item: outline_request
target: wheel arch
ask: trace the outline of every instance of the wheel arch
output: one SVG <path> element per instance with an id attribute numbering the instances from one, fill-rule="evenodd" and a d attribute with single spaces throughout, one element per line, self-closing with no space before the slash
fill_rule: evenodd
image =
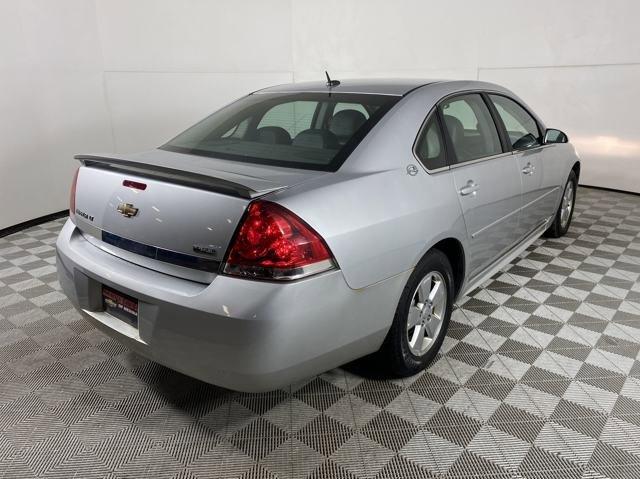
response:
<path id="1" fill-rule="evenodd" d="M 572 171 L 574 171 L 577 180 L 579 181 L 580 175 L 581 165 L 580 161 L 576 161 L 573 165 L 572 167 Z"/>
<path id="2" fill-rule="evenodd" d="M 427 252 L 436 249 L 445 254 L 451 265 L 453 270 L 455 294 L 454 299 L 458 296 L 464 283 L 466 268 L 466 261 L 464 248 L 461 242 L 457 238 L 451 237 L 447 237 L 434 244 Z"/>

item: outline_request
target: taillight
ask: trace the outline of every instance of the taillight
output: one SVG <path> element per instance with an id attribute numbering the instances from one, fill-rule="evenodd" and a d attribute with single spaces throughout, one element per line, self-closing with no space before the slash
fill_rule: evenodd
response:
<path id="1" fill-rule="evenodd" d="M 69 215 L 71 219 L 75 222 L 76 198 L 76 194 L 77 180 L 79 172 L 79 167 L 75 172 L 72 182 L 70 192 L 70 198 Z"/>
<path id="2" fill-rule="evenodd" d="M 257 201 L 251 203 L 236 234 L 226 259 L 223 271 L 228 274 L 260 279 L 283 280 L 297 279 L 334 268 L 335 262 L 328 247 L 318 233 L 292 212 L 277 204 L 265 201 Z"/>

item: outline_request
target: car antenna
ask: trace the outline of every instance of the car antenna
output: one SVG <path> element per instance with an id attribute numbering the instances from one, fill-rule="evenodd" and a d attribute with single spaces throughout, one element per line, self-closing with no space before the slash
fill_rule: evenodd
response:
<path id="1" fill-rule="evenodd" d="M 326 85 L 330 88 L 340 85 L 340 81 L 338 80 L 332 80 L 329 75 L 327 71 L 325 69 L 325 73 L 327 80 L 327 81 Z"/>

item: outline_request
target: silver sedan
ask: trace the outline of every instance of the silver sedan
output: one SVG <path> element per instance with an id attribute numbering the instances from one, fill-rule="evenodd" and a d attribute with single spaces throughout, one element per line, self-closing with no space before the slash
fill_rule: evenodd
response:
<path id="1" fill-rule="evenodd" d="M 445 337 L 455 299 L 483 283 L 544 233 L 555 238 L 567 233 L 571 220 L 580 168 L 579 158 L 563 132 L 549 128 L 519 97 L 499 85 L 470 81 L 382 80 L 334 81 L 277 86 L 257 91 L 229 104 L 157 149 L 132 155 L 81 155 L 71 191 L 70 218 L 57 238 L 58 272 L 63 290 L 88 320 L 141 355 L 201 380 L 242 391 L 272 390 L 372 353 L 382 355 L 391 372 L 401 376 L 416 374 L 433 360 Z"/>

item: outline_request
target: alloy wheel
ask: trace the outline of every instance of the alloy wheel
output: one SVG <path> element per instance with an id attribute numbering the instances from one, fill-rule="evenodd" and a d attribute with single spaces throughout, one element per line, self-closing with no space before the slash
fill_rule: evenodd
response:
<path id="1" fill-rule="evenodd" d="M 412 354 L 419 357 L 425 354 L 433 345 L 442 327 L 447 305 L 447 287 L 443 275 L 437 271 L 431 271 L 421 280 L 413 294 L 407 317 L 407 336 L 409 348 Z"/>
<path id="2" fill-rule="evenodd" d="M 570 218 L 574 203 L 574 186 L 572 181 L 568 181 L 564 191 L 561 207 L 560 214 L 560 224 L 564 231 L 567 226 Z"/>

